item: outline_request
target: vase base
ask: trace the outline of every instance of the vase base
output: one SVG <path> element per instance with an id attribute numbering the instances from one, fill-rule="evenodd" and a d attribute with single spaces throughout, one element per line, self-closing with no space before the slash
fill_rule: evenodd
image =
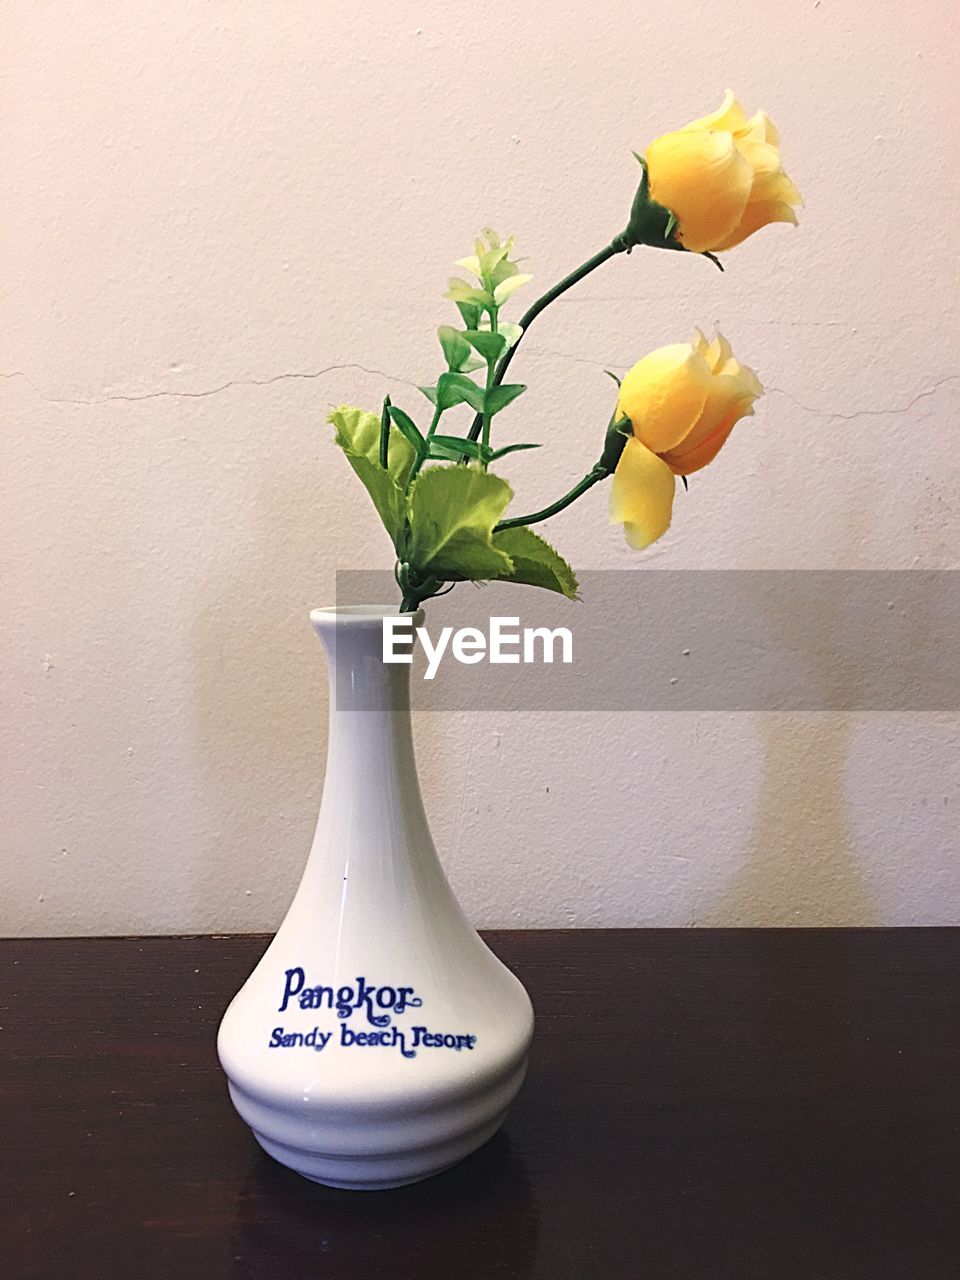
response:
<path id="1" fill-rule="evenodd" d="M 395 1152 L 351 1158 L 327 1156 L 278 1143 L 253 1129 L 253 1135 L 264 1151 L 279 1163 L 317 1184 L 337 1189 L 356 1191 L 373 1191 L 390 1190 L 420 1182 L 450 1169 L 489 1141 L 501 1126 L 507 1114 L 505 1110 L 480 1128 L 444 1143 L 442 1147 L 405 1153 Z"/>

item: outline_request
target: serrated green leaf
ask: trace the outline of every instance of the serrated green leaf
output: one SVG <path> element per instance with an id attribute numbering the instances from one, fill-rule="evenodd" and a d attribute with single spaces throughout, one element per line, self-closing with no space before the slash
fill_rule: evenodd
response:
<path id="1" fill-rule="evenodd" d="M 472 347 L 461 332 L 450 326 L 441 326 L 438 330 L 438 336 L 449 369 L 453 371 L 459 370 L 472 354 Z"/>
<path id="2" fill-rule="evenodd" d="M 506 337 L 499 333 L 494 333 L 489 330 L 467 330 L 462 335 L 466 342 L 482 356 L 485 362 L 496 361 L 501 357 L 508 345 Z"/>
<path id="3" fill-rule="evenodd" d="M 336 428 L 335 442 L 342 449 L 355 473 L 366 488 L 396 549 L 402 533 L 405 515 L 404 489 L 415 458 L 414 450 L 398 429 L 392 425 L 389 434 L 388 467 L 385 471 L 379 464 L 380 417 L 352 406 L 341 406 L 332 411 L 327 420 Z"/>
<path id="4" fill-rule="evenodd" d="M 364 457 L 379 465 L 380 416 L 353 406 L 339 406 L 329 414 L 328 420 L 336 429 L 335 442 L 349 457 Z M 415 458 L 414 451 L 395 426 L 391 426 L 389 434 L 389 460 L 387 473 L 401 488 L 405 485 Z"/>
<path id="5" fill-rule="evenodd" d="M 576 576 L 571 568 L 547 541 L 524 525 L 496 532 L 493 539 L 494 547 L 508 555 L 513 563 L 511 571 L 497 575 L 502 580 L 536 586 L 562 594 L 573 600 L 579 599 L 579 588 Z"/>
<path id="6" fill-rule="evenodd" d="M 506 384 L 492 387 L 485 395 L 485 411 L 491 415 L 498 413 L 526 390 L 526 386 L 522 384 Z"/>
<path id="7" fill-rule="evenodd" d="M 391 404 L 388 409 L 391 419 L 416 452 L 420 452 L 423 447 L 424 437 L 410 416 L 397 406 Z"/>
<path id="8" fill-rule="evenodd" d="M 499 449 L 491 453 L 487 462 L 491 462 L 514 452 L 533 449 L 543 447 L 538 443 L 516 443 Z"/>
<path id="9" fill-rule="evenodd" d="M 409 539 L 405 550 L 406 558 L 418 577 L 434 576 L 447 581 L 488 579 L 509 573 L 514 569 L 509 555 L 492 544 L 493 529 L 510 500 L 511 490 L 505 481 L 495 475 L 468 467 L 428 467 L 415 479 L 408 496 Z"/>

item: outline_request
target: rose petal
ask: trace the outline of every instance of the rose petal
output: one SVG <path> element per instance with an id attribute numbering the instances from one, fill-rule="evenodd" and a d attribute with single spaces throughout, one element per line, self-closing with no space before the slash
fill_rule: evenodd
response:
<path id="1" fill-rule="evenodd" d="M 711 374 L 707 360 L 691 344 L 673 344 L 655 350 L 636 363 L 624 377 L 618 399 L 618 413 L 627 416 L 633 425 L 635 437 L 658 454 L 678 445 L 698 420 L 710 390 Z"/>
<path id="2" fill-rule="evenodd" d="M 764 226 L 774 222 L 787 222 L 797 226 L 797 218 L 791 206 L 777 201 L 758 201 L 748 205 L 738 226 L 720 242 L 712 246 L 716 252 L 724 251 L 741 243 L 750 235 Z"/>
<path id="3" fill-rule="evenodd" d="M 732 358 L 732 350 L 727 340 L 717 331 L 706 352 L 704 353 L 713 373 L 717 373 L 724 364 Z"/>
<path id="4" fill-rule="evenodd" d="M 745 128 L 747 124 L 745 113 L 733 90 L 727 89 L 720 107 L 713 112 L 691 122 L 683 127 L 683 131 L 704 130 L 725 130 L 731 132 Z"/>
<path id="5" fill-rule="evenodd" d="M 679 233 L 685 247 L 695 253 L 712 249 L 733 233 L 746 207 L 753 180 L 753 171 L 749 162 L 738 150 L 730 133 L 687 130 L 665 135 L 649 145 L 646 156 L 652 199 L 674 213 L 679 223 Z"/>
<path id="6" fill-rule="evenodd" d="M 612 479 L 610 499 L 610 519 L 612 523 L 623 523 L 627 544 L 636 549 L 642 549 L 658 539 L 670 526 L 675 488 L 675 477 L 669 466 L 636 439 L 629 439 L 626 444 Z"/>
<path id="7" fill-rule="evenodd" d="M 663 459 L 675 475 L 688 475 L 700 469 L 713 460 L 729 436 L 735 424 L 742 418 L 753 414 L 753 396 L 744 396 L 739 378 L 721 375 L 716 378 L 701 419 L 679 447 L 662 455 Z"/>
<path id="8" fill-rule="evenodd" d="M 779 144 L 779 132 L 764 111 L 757 111 L 746 123 L 743 129 L 736 132 L 738 136 L 754 137 L 759 141 L 764 141 L 775 146 Z"/>
<path id="9" fill-rule="evenodd" d="M 761 200 L 803 206 L 803 199 L 798 189 L 782 168 L 774 172 L 757 173 L 755 176 L 748 204 Z"/>
<path id="10" fill-rule="evenodd" d="M 719 365 L 715 372 L 720 375 L 731 377 L 737 379 L 741 388 L 741 394 L 751 396 L 755 399 L 763 394 L 763 387 L 754 371 L 748 367 L 742 365 L 735 359 L 731 358 Z"/>

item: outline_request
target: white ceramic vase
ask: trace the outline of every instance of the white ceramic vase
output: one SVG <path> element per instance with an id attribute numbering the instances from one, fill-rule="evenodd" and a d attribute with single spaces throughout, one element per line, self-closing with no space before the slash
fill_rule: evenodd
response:
<path id="1" fill-rule="evenodd" d="M 396 608 L 339 608 L 313 610 L 311 620 L 327 651 L 330 683 L 330 730 L 322 802 L 312 850 L 290 910 L 259 964 L 229 1006 L 219 1027 L 218 1050 L 234 1105 L 263 1148 L 277 1160 L 316 1182 L 349 1189 L 383 1189 L 421 1180 L 458 1162 L 494 1134 L 522 1083 L 533 1026 L 531 1002 L 520 982 L 489 950 L 466 919 L 445 878 L 426 822 L 415 765 L 409 707 L 409 666 L 382 662 L 382 619 Z"/>

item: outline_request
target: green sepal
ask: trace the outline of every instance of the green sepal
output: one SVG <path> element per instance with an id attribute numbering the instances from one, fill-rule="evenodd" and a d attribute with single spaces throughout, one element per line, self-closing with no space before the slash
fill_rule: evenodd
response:
<path id="1" fill-rule="evenodd" d="M 615 471 L 625 447 L 627 441 L 633 433 L 633 426 L 631 420 L 627 417 L 616 418 L 615 413 L 606 431 L 603 450 L 597 464 L 598 467 L 602 467 L 607 474 L 611 474 Z"/>
<path id="2" fill-rule="evenodd" d="M 677 217 L 672 211 L 659 204 L 650 197 L 648 172 L 645 158 L 634 152 L 642 171 L 641 181 L 633 200 L 627 227 L 615 243 L 620 243 L 628 250 L 637 245 L 643 245 L 676 250 L 684 250 L 684 246 L 674 233 L 677 227 Z"/>
<path id="3" fill-rule="evenodd" d="M 367 490 L 394 545 L 398 551 L 403 530 L 406 511 L 404 489 L 416 456 L 413 448 L 396 426 L 391 425 L 389 431 L 388 465 L 385 470 L 379 462 L 381 421 L 379 416 L 351 406 L 341 406 L 331 412 L 327 420 L 336 428 L 335 442 L 342 449 L 355 473 Z"/>
<path id="4" fill-rule="evenodd" d="M 445 581 L 486 580 L 512 572 L 513 565 L 509 554 L 493 545 L 493 529 L 512 497 L 509 484 L 493 474 L 468 467 L 438 467 L 425 468 L 413 482 L 408 497 L 409 533 L 404 554 L 418 580 L 431 576 Z"/>
<path id="5" fill-rule="evenodd" d="M 579 584 L 572 569 L 546 540 L 524 525 L 500 531 L 494 535 L 493 542 L 495 547 L 508 555 L 514 565 L 509 572 L 498 575 L 501 580 L 536 586 L 562 594 L 573 601 L 579 599 Z"/>

